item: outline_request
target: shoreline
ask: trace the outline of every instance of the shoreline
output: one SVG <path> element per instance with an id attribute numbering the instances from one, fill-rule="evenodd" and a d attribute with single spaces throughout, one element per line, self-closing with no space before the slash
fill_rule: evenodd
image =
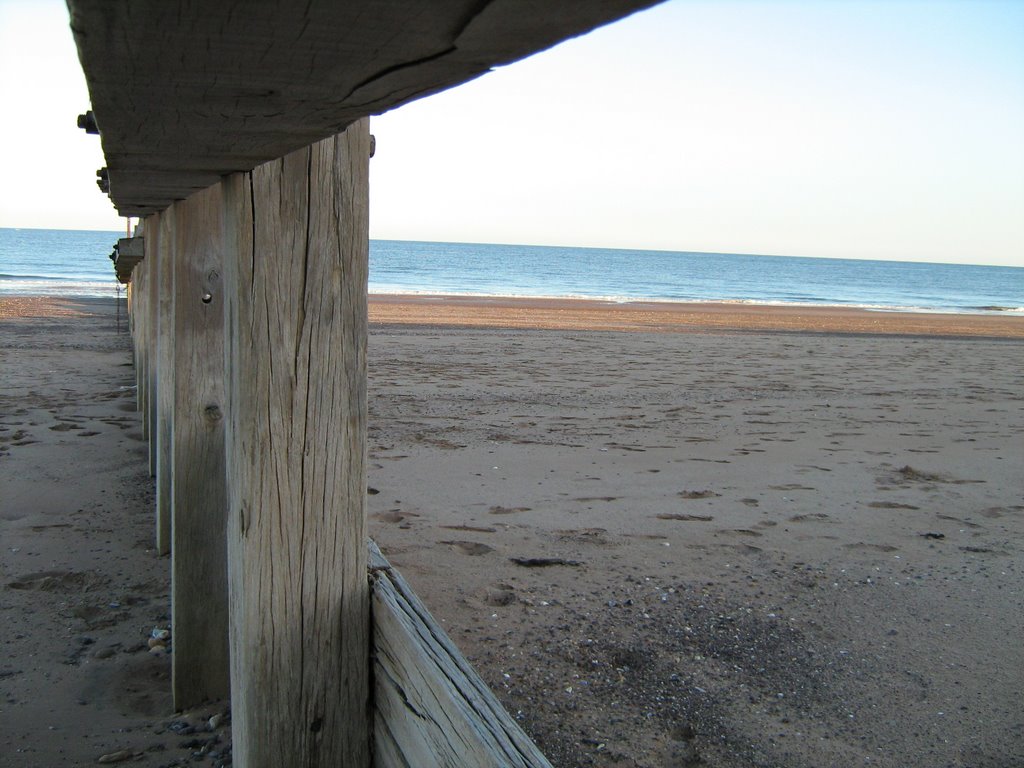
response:
<path id="1" fill-rule="evenodd" d="M 843 335 L 896 335 L 950 338 L 1024 339 L 1024 315 L 992 312 L 984 314 L 961 312 L 906 311 L 832 305 L 758 304 L 724 301 L 681 302 L 657 300 L 618 301 L 577 297 L 508 297 L 475 295 L 370 293 L 368 297 L 369 323 L 379 325 L 415 325 L 472 328 L 684 333 L 709 332 L 756 333 L 805 333 Z M 126 301 L 125 295 L 113 296 L 34 294 L 0 295 L 0 319 L 76 314 L 75 305 L 88 307 Z"/>
<path id="2" fill-rule="evenodd" d="M 665 332 L 674 333 L 713 332 L 785 332 L 864 335 L 898 335 L 961 338 L 1024 339 L 1024 316 L 883 311 L 855 308 L 817 306 L 635 301 L 622 303 L 592 299 L 490 297 L 441 295 L 369 294 L 369 317 L 371 324 L 425 325 L 470 328 L 491 328 Z"/>
<path id="3" fill-rule="evenodd" d="M 370 326 L 398 325 L 486 329 L 677 333 L 800 333 L 843 336 L 892 336 L 1005 340 L 1024 340 L 1024 317 L 1015 315 L 881 311 L 849 307 L 644 301 L 622 303 L 585 298 L 497 297 L 441 295 L 369 294 L 368 309 Z M 113 304 L 113 297 L 29 295 L 0 296 L 0 319 L 66 316 Z"/>

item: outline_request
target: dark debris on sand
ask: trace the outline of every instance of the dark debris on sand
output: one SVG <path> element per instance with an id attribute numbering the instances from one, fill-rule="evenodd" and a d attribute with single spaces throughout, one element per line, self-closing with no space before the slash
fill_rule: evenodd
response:
<path id="1" fill-rule="evenodd" d="M 821 765 L 904 765 L 893 750 L 899 742 L 898 725 L 879 735 L 861 688 L 865 675 L 884 678 L 891 670 L 866 671 L 865 661 L 810 617 L 791 615 L 781 601 L 777 610 L 750 607 L 725 597 L 726 591 L 712 583 L 666 583 L 633 576 L 615 593 L 588 596 L 563 594 L 563 599 L 542 603 L 551 618 L 541 626 L 494 635 L 472 662 L 556 768 L 592 766 L 755 768 L 816 768 Z M 831 576 L 802 569 L 771 574 L 780 587 L 832 593 Z M 974 754 L 972 765 L 997 768 L 1006 751 L 993 745 L 994 754 Z"/>

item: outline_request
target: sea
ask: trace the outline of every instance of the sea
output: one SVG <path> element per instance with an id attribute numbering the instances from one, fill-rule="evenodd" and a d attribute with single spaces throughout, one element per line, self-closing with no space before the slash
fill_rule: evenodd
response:
<path id="1" fill-rule="evenodd" d="M 372 240 L 370 246 L 369 292 L 494 297 L 553 297 L 598 299 L 616 302 L 642 301 L 727 302 L 772 305 L 799 305 L 856 307 L 879 311 L 1024 314 L 1024 267 L 1012 267 L 759 255 L 515 245 Z M 18 295 L 115 297 L 120 292 L 108 256 L 121 232 L 0 228 L 0 297 Z"/>

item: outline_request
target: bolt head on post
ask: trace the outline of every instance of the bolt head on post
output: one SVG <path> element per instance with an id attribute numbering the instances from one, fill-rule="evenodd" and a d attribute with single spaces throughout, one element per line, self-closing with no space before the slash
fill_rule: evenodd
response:
<path id="1" fill-rule="evenodd" d="M 92 110 L 88 110 L 84 114 L 80 114 L 77 119 L 77 124 L 78 128 L 85 130 L 87 134 L 98 135 L 100 132 L 97 125 L 94 114 Z"/>

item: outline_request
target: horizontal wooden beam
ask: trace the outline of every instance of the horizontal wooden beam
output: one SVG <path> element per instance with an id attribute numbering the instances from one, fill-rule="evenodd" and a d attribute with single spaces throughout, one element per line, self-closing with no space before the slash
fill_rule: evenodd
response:
<path id="1" fill-rule="evenodd" d="M 386 560 L 374 542 L 370 542 L 369 564 L 372 577 L 374 684 L 374 751 L 379 768 L 439 768 L 443 766 L 473 766 L 477 768 L 551 768 L 547 760 L 495 697 L 402 577 Z"/>
<path id="2" fill-rule="evenodd" d="M 393 0 L 389 3 L 370 0 L 228 0 L 203 4 L 178 0 L 68 0 L 71 22 L 106 157 L 110 195 L 122 216 L 154 213 L 235 171 L 245 171 L 335 134 L 359 118 L 387 111 L 417 98 L 443 90 L 653 4 L 654 0 L 576 0 L 570 3 L 535 0 Z"/>

